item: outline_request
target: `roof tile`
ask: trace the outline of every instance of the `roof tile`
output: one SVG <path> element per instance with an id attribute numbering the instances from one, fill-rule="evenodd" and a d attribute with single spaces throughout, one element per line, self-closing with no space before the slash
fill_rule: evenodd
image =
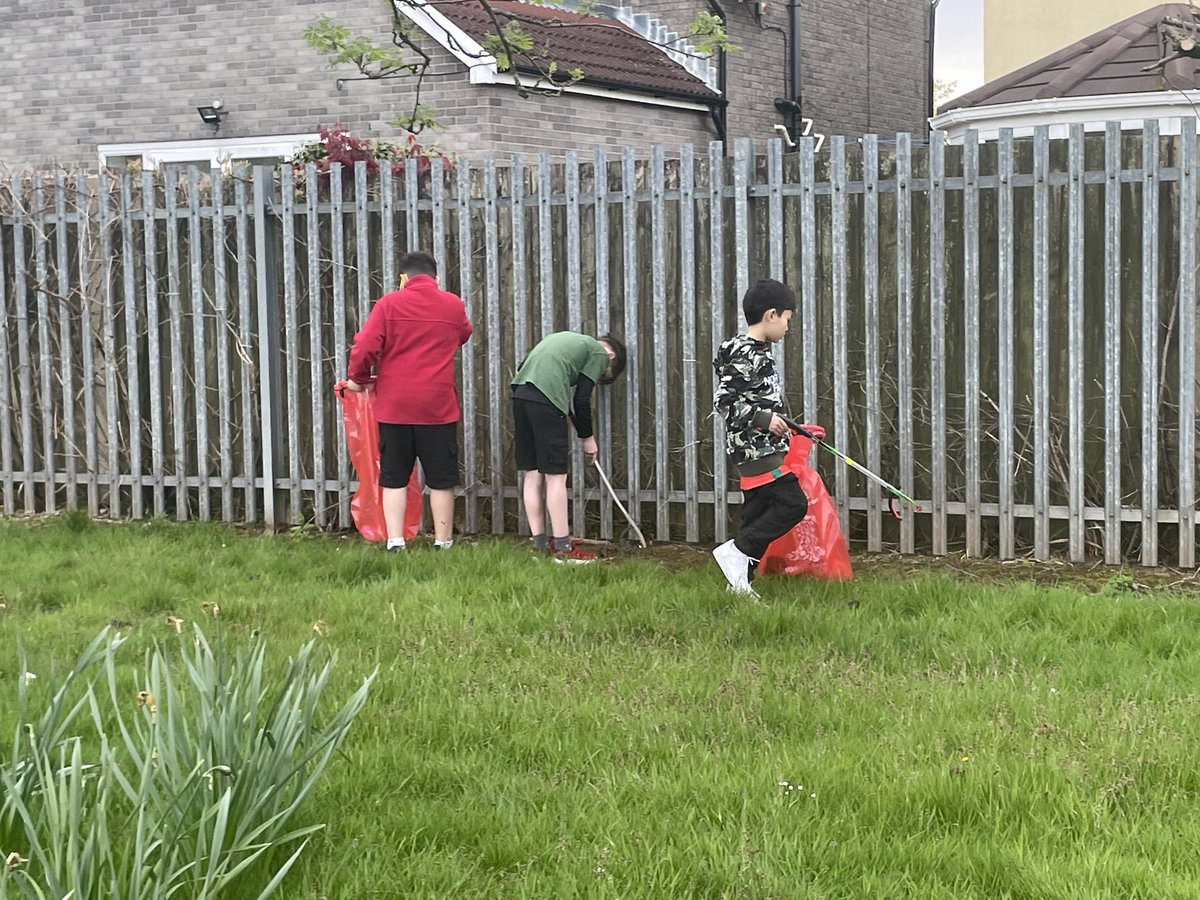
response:
<path id="1" fill-rule="evenodd" d="M 1160 4 L 1100 31 L 952 100 L 940 108 L 939 112 L 1044 99 L 1189 89 L 1200 87 L 1200 59 L 1185 57 L 1167 65 L 1165 70 L 1142 71 L 1160 60 L 1166 53 L 1160 27 L 1166 17 L 1192 22 L 1192 10 L 1189 3 Z"/>
<path id="2" fill-rule="evenodd" d="M 719 96 L 709 86 L 625 24 L 612 19 L 511 0 L 490 0 L 489 4 L 502 23 L 516 19 L 524 32 L 532 38 L 534 48 L 528 53 L 538 59 L 556 63 L 558 72 L 564 75 L 577 67 L 584 72 L 583 84 L 710 102 Z M 429 4 L 481 44 L 486 34 L 496 33 L 496 27 L 484 6 L 476 0 L 433 0 Z M 523 74 L 538 74 L 528 60 L 514 59 L 517 69 Z"/>

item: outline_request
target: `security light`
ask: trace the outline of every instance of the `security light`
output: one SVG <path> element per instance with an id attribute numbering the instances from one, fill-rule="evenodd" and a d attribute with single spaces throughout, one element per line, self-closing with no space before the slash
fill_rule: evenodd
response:
<path id="1" fill-rule="evenodd" d="M 229 112 L 223 108 L 222 101 L 218 99 L 213 101 L 210 105 L 197 106 L 197 111 L 201 119 L 205 124 L 213 126 L 215 130 L 220 128 L 221 121 Z"/>

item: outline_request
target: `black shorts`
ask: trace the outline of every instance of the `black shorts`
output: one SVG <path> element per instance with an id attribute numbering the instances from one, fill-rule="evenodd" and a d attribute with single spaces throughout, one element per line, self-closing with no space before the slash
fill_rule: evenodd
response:
<path id="1" fill-rule="evenodd" d="M 457 423 L 430 425 L 412 425 L 379 423 L 380 451 L 380 486 L 384 488 L 403 488 L 407 486 L 416 460 L 420 460 L 424 472 L 426 484 L 431 489 L 452 489 L 460 484 L 458 458 Z"/>
<path id="2" fill-rule="evenodd" d="M 568 470 L 569 454 L 569 435 L 566 415 L 551 404 L 513 398 L 516 446 L 516 463 L 519 471 L 537 471 L 543 474 L 566 474 Z"/>

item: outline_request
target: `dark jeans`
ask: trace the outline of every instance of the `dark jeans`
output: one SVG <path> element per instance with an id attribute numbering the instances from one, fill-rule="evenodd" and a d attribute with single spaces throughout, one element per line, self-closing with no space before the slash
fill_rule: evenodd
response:
<path id="1" fill-rule="evenodd" d="M 741 528 L 735 540 L 735 546 L 743 553 L 755 560 L 761 559 L 771 542 L 791 530 L 805 517 L 809 504 L 794 474 L 788 473 L 781 478 L 762 486 L 743 492 Z"/>

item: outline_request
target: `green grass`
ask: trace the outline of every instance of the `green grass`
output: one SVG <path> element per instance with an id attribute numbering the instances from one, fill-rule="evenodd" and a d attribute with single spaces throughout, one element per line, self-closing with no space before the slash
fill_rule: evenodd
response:
<path id="1" fill-rule="evenodd" d="M 1200 766 L 1200 607 L 1189 597 L 1043 587 L 1017 581 L 986 583 L 934 574 L 900 578 L 874 573 L 846 585 L 766 578 L 761 606 L 728 595 L 713 564 L 674 572 L 644 560 L 556 567 L 505 541 L 388 555 L 350 538 L 261 537 L 209 525 L 93 525 L 72 518 L 38 523 L 0 522 L 0 748 L 9 741 L 17 637 L 24 641 L 39 692 L 107 622 L 134 636 L 124 652 L 131 674 L 148 642 L 174 637 L 166 616 L 203 620 L 202 604 L 216 602 L 227 642 L 264 634 L 277 665 L 317 630 L 340 659 L 328 693 L 344 699 L 378 665 L 370 700 L 314 797 L 307 821 L 327 823 L 284 886 L 282 896 L 304 900 L 383 897 L 1180 898 L 1200 895 Z"/>

